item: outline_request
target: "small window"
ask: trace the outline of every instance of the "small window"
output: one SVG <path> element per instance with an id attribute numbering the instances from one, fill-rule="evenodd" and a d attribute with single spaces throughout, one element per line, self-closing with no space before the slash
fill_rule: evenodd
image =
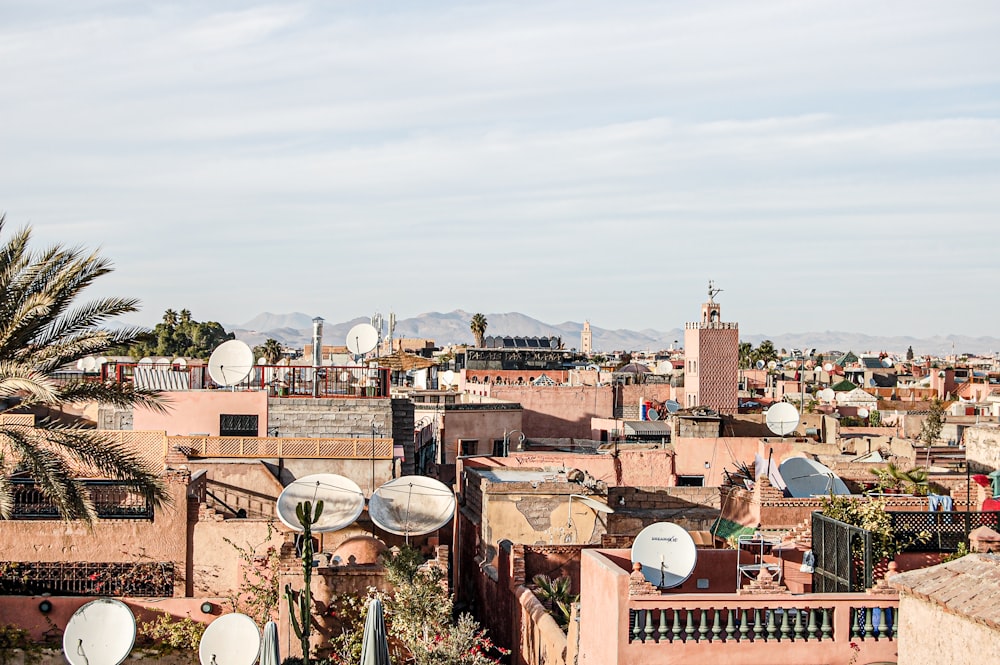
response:
<path id="1" fill-rule="evenodd" d="M 460 456 L 468 456 L 477 454 L 478 448 L 478 440 L 459 439 L 459 444 Z"/>
<path id="2" fill-rule="evenodd" d="M 253 437 L 258 436 L 258 415 L 230 414 L 220 414 L 220 436 Z"/>
<path id="3" fill-rule="evenodd" d="M 677 477 L 677 486 L 686 487 L 704 487 L 704 476 L 698 475 L 699 476 L 687 475 L 682 475 Z"/>
<path id="4" fill-rule="evenodd" d="M 506 453 L 503 439 L 493 439 L 493 456 L 497 457 L 501 457 L 506 456 Z"/>

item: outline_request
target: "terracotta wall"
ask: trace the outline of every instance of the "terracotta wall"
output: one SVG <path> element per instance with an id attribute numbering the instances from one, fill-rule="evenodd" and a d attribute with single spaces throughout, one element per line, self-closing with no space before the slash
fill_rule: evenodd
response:
<path id="1" fill-rule="evenodd" d="M 235 392 L 222 390 L 163 392 L 167 410 L 163 413 L 138 407 L 134 408 L 132 429 L 137 430 L 166 431 L 168 435 L 186 436 L 197 433 L 219 436 L 220 414 L 258 415 L 258 436 L 267 436 L 268 415 L 266 391 L 251 391 Z"/>
<path id="2" fill-rule="evenodd" d="M 992 654 L 1000 653 L 1000 632 L 995 627 L 975 622 L 946 610 L 929 602 L 904 594 L 900 599 L 899 662 L 909 665 L 963 665 L 990 660 Z"/>
<path id="3" fill-rule="evenodd" d="M 646 487 L 672 485 L 674 459 L 672 451 L 664 449 L 632 450 L 621 449 L 617 458 L 611 455 L 581 455 L 557 453 L 525 452 L 513 452 L 507 458 L 487 458 L 465 461 L 466 466 L 525 468 L 576 468 L 587 472 L 610 486 L 637 486 Z"/>
<path id="4" fill-rule="evenodd" d="M 511 660 L 517 665 L 567 665 L 572 662 L 569 656 L 567 636 L 554 619 L 545 609 L 536 596 L 527 588 L 520 586 L 514 592 L 518 603 L 520 630 L 520 640 Z"/>
<path id="5" fill-rule="evenodd" d="M 494 440 L 503 440 L 505 432 L 522 431 L 523 425 L 523 411 L 519 409 L 493 409 L 485 408 L 479 409 L 446 409 L 440 417 L 439 426 L 440 453 L 443 457 L 440 461 L 444 464 L 454 464 L 460 449 L 459 440 L 479 441 L 473 454 L 493 454 Z M 516 446 L 519 440 L 519 435 L 515 434 L 510 437 L 510 448 Z"/>
<path id="6" fill-rule="evenodd" d="M 97 598 L 82 596 L 4 596 L 0 606 L 0 625 L 14 625 L 28 631 L 34 640 L 45 641 L 47 634 L 51 635 L 54 629 L 59 636 L 77 609 Z M 225 598 L 202 597 L 202 598 L 124 599 L 125 604 L 131 609 L 138 623 L 153 621 L 164 611 L 177 620 L 189 617 L 196 621 L 207 624 L 231 610 Z M 52 610 L 45 615 L 39 609 L 39 605 L 44 599 L 52 603 Z M 209 614 L 201 613 L 201 604 L 207 601 L 213 603 L 213 612 Z"/>
<path id="7" fill-rule="evenodd" d="M 523 410 L 523 430 L 528 437 L 551 438 L 565 437 L 580 438 L 591 438 L 591 417 L 612 417 L 614 404 L 612 386 L 576 386 L 572 387 L 554 386 L 547 387 L 522 386 L 492 386 L 491 393 L 492 397 L 522 404 Z"/>
<path id="8" fill-rule="evenodd" d="M 118 520 L 98 519 L 90 526 L 80 521 L 67 522 L 59 520 L 0 520 L 0 540 L 3 544 L 2 558 L 7 561 L 112 563 L 117 562 L 173 562 L 175 573 L 175 595 L 186 595 L 189 517 L 196 520 L 196 509 L 188 502 L 187 489 L 190 477 L 187 472 L 168 472 L 162 476 L 171 498 L 171 503 L 154 511 L 154 520 Z"/>

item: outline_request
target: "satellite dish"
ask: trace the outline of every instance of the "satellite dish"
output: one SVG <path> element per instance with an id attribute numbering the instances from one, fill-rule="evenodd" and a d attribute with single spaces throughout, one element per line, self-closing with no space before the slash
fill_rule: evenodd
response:
<path id="1" fill-rule="evenodd" d="M 842 480 L 830 469 L 821 463 L 805 457 L 791 457 L 780 464 L 779 471 L 781 476 L 784 480 L 789 495 L 794 498 L 836 495 L 851 495 L 850 491 Z"/>
<path id="2" fill-rule="evenodd" d="M 360 515 L 364 507 L 364 495 L 358 485 L 348 478 L 335 474 L 312 474 L 299 479 L 286 486 L 279 496 L 276 505 L 276 512 L 281 522 L 293 530 L 302 531 L 302 527 L 296 516 L 296 505 L 301 502 L 310 501 L 314 504 L 321 499 L 324 503 L 324 510 L 318 521 L 312 527 L 312 532 L 330 532 L 337 531 L 353 523 Z"/>
<path id="3" fill-rule="evenodd" d="M 830 388 L 825 388 L 819 392 L 819 396 L 822 401 L 829 403 L 833 401 L 836 397 L 836 393 Z"/>
<path id="4" fill-rule="evenodd" d="M 92 356 L 88 356 L 81 359 L 82 368 L 84 372 L 94 372 L 97 368 L 97 364 L 96 359 Z"/>
<path id="5" fill-rule="evenodd" d="M 171 364 L 174 368 L 181 369 L 185 369 L 187 366 L 187 362 L 185 358 L 181 357 L 176 357 L 178 358 L 174 358 Z"/>
<path id="6" fill-rule="evenodd" d="M 102 366 L 108 363 L 109 359 L 104 356 L 100 356 L 96 358 L 96 362 L 98 366 Z"/>
<path id="7" fill-rule="evenodd" d="M 608 513 L 614 513 L 614 509 L 603 502 L 588 496 L 576 494 L 571 494 L 570 497 L 589 507 L 597 512 Z"/>
<path id="8" fill-rule="evenodd" d="M 84 371 L 83 360 L 82 358 L 77 360 L 76 364 L 76 368 L 81 371 Z"/>
<path id="9" fill-rule="evenodd" d="M 862 418 L 866 418 L 870 415 L 868 414 L 870 413 L 868 409 L 864 407 L 861 407 L 857 409 L 857 415 Z"/>
<path id="10" fill-rule="evenodd" d="M 139 360 L 137 364 L 144 367 L 150 367 L 154 365 L 154 360 L 149 357 L 144 357 Z"/>
<path id="11" fill-rule="evenodd" d="M 834 365 L 828 362 L 823 365 L 824 372 L 825 371 L 829 373 L 830 372 L 834 369 Z"/>
<path id="12" fill-rule="evenodd" d="M 893 360 L 889 358 L 885 358 L 882 362 L 883 366 L 887 368 L 890 368 L 894 366 L 894 364 Z"/>
<path id="13" fill-rule="evenodd" d="M 281 358 L 277 363 L 278 366 L 287 366 L 291 363 L 290 362 L 288 358 Z"/>
<path id="14" fill-rule="evenodd" d="M 664 404 L 669 414 L 675 413 L 681 409 L 681 404 L 674 400 L 667 400 Z"/>
<path id="15" fill-rule="evenodd" d="M 688 579 L 693 571 L 697 560 L 697 549 L 693 539 L 684 528 L 674 523 L 660 522 L 644 528 L 635 538 L 631 552 L 632 561 L 640 563 L 646 580 L 660 588 L 670 588 L 678 586 Z"/>
<path id="16" fill-rule="evenodd" d="M 449 387 L 453 385 L 455 381 L 455 372 L 451 370 L 446 370 L 440 374 L 440 382 L 447 387 Z"/>
<path id="17" fill-rule="evenodd" d="M 455 496 L 451 489 L 439 481 L 425 476 L 403 476 L 383 484 L 374 492 L 369 501 L 369 515 L 374 523 L 387 532 L 402 536 L 421 535 L 438 530 L 452 519 L 455 509 Z"/>
<path id="18" fill-rule="evenodd" d="M 762 370 L 764 369 L 766 365 L 765 361 L 761 360 L 758 360 L 755 364 L 756 369 L 758 370 Z"/>
<path id="19" fill-rule="evenodd" d="M 253 665 L 260 655 L 261 633 L 252 618 L 240 613 L 229 613 L 216 619 L 204 630 L 199 647 L 199 658 L 202 665 Z"/>
<path id="20" fill-rule="evenodd" d="M 263 356 L 258 358 L 256 363 L 258 366 L 262 366 L 267 365 L 267 359 Z"/>
<path id="21" fill-rule="evenodd" d="M 85 604 L 74 613 L 67 624 L 63 636 L 63 652 L 71 665 L 119 665 L 127 658 L 134 644 L 136 633 L 136 627 L 134 615 L 124 603 L 113 599 L 98 599 Z"/>
<path id="22" fill-rule="evenodd" d="M 373 350 L 378 343 L 379 334 L 375 327 L 367 323 L 360 323 L 351 328 L 347 335 L 346 344 L 351 353 L 357 356 L 363 355 Z"/>
<path id="23" fill-rule="evenodd" d="M 208 365 L 209 374 L 214 382 L 221 386 L 235 386 L 248 377 L 254 365 L 254 357 L 252 349 L 244 342 L 237 340 L 229 340 L 218 346 L 211 354 Z"/>
<path id="24" fill-rule="evenodd" d="M 790 360 L 786 365 L 786 366 L 791 369 L 795 369 L 799 366 L 798 362 L 794 360 Z"/>
<path id="25" fill-rule="evenodd" d="M 792 404 L 785 402 L 781 402 L 773 405 L 766 411 L 766 423 L 771 432 L 779 436 L 785 436 L 793 432 L 799 423 L 799 415 L 797 410 Z"/>
<path id="26" fill-rule="evenodd" d="M 768 369 L 772 370 L 776 368 L 778 364 L 775 360 L 770 360 L 767 364 Z"/>
<path id="27" fill-rule="evenodd" d="M 346 371 L 341 372 L 341 373 L 339 377 L 341 382 L 346 382 L 350 381 L 352 377 L 350 372 Z"/>
<path id="28" fill-rule="evenodd" d="M 877 381 L 874 379 L 876 378 L 870 378 L 869 381 L 869 386 L 872 387 L 876 387 L 877 385 Z"/>
<path id="29" fill-rule="evenodd" d="M 651 421 L 655 421 L 659 420 L 659 415 L 658 411 L 650 407 L 647 411 L 647 420 Z"/>

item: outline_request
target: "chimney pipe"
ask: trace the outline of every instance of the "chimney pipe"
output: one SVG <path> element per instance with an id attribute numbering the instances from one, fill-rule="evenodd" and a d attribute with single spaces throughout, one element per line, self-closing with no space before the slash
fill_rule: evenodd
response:
<path id="1" fill-rule="evenodd" d="M 312 359 L 313 367 L 320 367 L 322 363 L 322 349 L 323 329 L 324 319 L 320 317 L 313 318 Z"/>

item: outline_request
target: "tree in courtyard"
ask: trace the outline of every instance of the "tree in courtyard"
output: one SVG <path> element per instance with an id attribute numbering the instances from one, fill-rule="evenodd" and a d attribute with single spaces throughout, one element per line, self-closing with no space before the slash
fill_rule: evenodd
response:
<path id="1" fill-rule="evenodd" d="M 200 322 L 193 320 L 189 310 L 183 308 L 178 316 L 173 310 L 169 309 L 164 313 L 163 321 L 155 326 L 151 333 L 140 338 L 123 348 L 118 350 L 135 358 L 147 356 L 188 357 L 205 359 L 209 358 L 213 350 L 222 343 L 235 338 L 234 334 L 226 331 L 218 322 Z"/>
<path id="2" fill-rule="evenodd" d="M 488 324 L 486 317 L 481 313 L 477 313 L 472 316 L 470 324 L 470 329 L 475 338 L 476 348 L 483 348 L 485 334 Z"/>
<path id="3" fill-rule="evenodd" d="M 64 379 L 56 373 L 85 357 L 106 354 L 113 347 L 134 343 L 144 331 L 133 327 L 109 329 L 101 325 L 121 315 L 138 311 L 138 300 L 112 297 L 77 303 L 79 295 L 98 278 L 112 271 L 111 262 L 95 253 L 56 245 L 37 251 L 30 248 L 31 227 L 24 227 L 0 245 L 0 399 L 0 414 L 32 413 L 43 416 L 69 405 L 95 403 L 127 408 L 137 405 L 163 411 L 156 392 L 137 388 L 132 384 Z M 94 431 L 50 417 L 40 417 L 34 429 L 0 422 L 0 517 L 9 518 L 13 509 L 12 475 L 23 473 L 30 477 L 66 519 L 95 519 L 94 507 L 86 487 L 77 476 L 81 468 L 90 474 L 121 481 L 129 489 L 160 505 L 169 499 L 157 473 L 133 450 Z M 6 222 L 0 215 L 0 235 Z"/>
<path id="4" fill-rule="evenodd" d="M 929 467 L 930 461 L 930 448 L 939 439 L 944 423 L 944 404 L 939 398 L 935 398 L 931 403 L 928 415 L 922 424 L 919 439 L 926 447 L 926 454 L 925 465 Z"/>
<path id="5" fill-rule="evenodd" d="M 275 365 L 281 358 L 283 354 L 283 349 L 281 343 L 277 340 L 273 338 L 268 338 L 263 345 L 258 346 L 253 349 L 254 356 L 259 358 L 263 357 L 268 365 Z"/>

